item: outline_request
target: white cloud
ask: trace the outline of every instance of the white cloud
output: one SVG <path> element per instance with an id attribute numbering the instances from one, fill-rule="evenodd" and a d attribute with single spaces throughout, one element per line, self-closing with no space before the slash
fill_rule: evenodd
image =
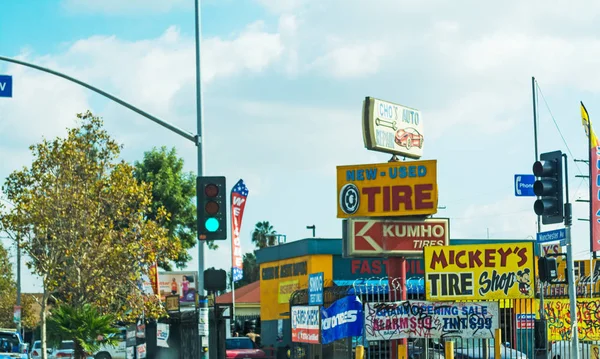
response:
<path id="1" fill-rule="evenodd" d="M 323 69 L 325 73 L 329 74 L 334 77 L 343 78 L 364 76 L 374 74 L 380 71 L 381 59 L 386 56 L 386 49 L 384 43 L 371 43 L 367 44 L 356 44 L 336 46 L 327 53 L 316 60 L 314 65 Z"/>

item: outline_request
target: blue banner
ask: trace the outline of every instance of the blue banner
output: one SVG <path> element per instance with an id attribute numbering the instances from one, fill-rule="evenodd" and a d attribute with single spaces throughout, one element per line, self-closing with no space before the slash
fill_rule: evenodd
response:
<path id="1" fill-rule="evenodd" d="M 321 307 L 321 322 L 322 344 L 327 344 L 340 339 L 356 336 L 363 336 L 364 320 L 363 307 L 360 299 L 356 296 L 348 296 L 334 302 L 331 306 L 327 308 Z"/>

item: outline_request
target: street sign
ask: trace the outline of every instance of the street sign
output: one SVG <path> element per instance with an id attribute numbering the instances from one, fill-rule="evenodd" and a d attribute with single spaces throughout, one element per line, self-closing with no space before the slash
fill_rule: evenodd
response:
<path id="1" fill-rule="evenodd" d="M 557 241 L 561 240 L 566 239 L 566 230 L 564 228 L 560 229 L 537 233 L 537 242 L 539 243 L 543 243 Z"/>
<path id="2" fill-rule="evenodd" d="M 13 87 L 12 82 L 12 76 L 4 75 L 0 75 L 0 97 L 3 97 L 8 98 L 12 97 L 12 91 Z"/>
<path id="3" fill-rule="evenodd" d="M 347 256 L 411 256 L 422 256 L 423 248 L 427 246 L 441 246 L 448 245 L 449 237 L 449 220 L 445 218 L 436 218 L 421 220 L 379 219 L 358 219 L 350 218 L 347 223 L 348 227 L 343 240 L 346 244 Z"/>
<path id="4" fill-rule="evenodd" d="M 515 192 L 515 196 L 531 196 L 535 197 L 533 189 L 533 185 L 536 179 L 534 175 L 524 174 L 516 174 L 514 181 Z"/>
<path id="5" fill-rule="evenodd" d="M 323 305 L 323 298 L 324 276 L 324 272 L 319 272 L 317 273 L 313 273 L 309 275 L 309 285 L 308 289 L 309 299 L 309 305 L 313 306 L 314 305 Z"/>

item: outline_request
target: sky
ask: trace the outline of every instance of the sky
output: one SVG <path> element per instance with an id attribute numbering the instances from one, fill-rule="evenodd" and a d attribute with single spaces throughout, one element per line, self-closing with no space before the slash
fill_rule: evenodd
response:
<path id="1" fill-rule="evenodd" d="M 514 174 L 529 174 L 535 159 L 533 138 L 532 75 L 539 82 L 539 152 L 562 150 L 569 155 L 570 191 L 573 199 L 588 199 L 588 181 L 574 176 L 587 173 L 587 166 L 573 159 L 587 159 L 587 143 L 579 112 L 579 101 L 584 101 L 593 123 L 600 114 L 600 71 L 596 70 L 600 52 L 599 3 L 589 0 L 576 2 L 507 0 L 502 2 L 386 0 L 206 0 L 202 2 L 202 82 L 204 105 L 204 174 L 226 176 L 230 187 L 242 177 L 250 190 L 241 229 L 242 251 L 251 251 L 250 234 L 256 222 L 266 220 L 290 241 L 313 235 L 306 226 L 315 224 L 317 237 L 341 238 L 342 219 L 336 218 L 336 166 L 385 162 L 391 156 L 364 149 L 361 116 L 363 98 L 370 96 L 419 109 L 424 126 L 423 158 L 438 160 L 439 212 L 436 216 L 450 218 L 450 238 L 532 239 L 537 230 L 532 197 L 514 197 Z M 196 133 L 194 25 L 193 0 L 0 0 L 0 54 L 54 69 L 91 84 L 188 131 Z M 45 73 L 0 61 L 0 74 L 14 76 L 13 98 L 0 98 L 0 180 L 32 161 L 28 145 L 66 134 L 66 128 L 74 126 L 76 114 L 89 110 L 102 117 L 109 132 L 124 146 L 122 158 L 130 162 L 143 158 L 143 152 L 159 146 L 176 147 L 188 171 L 196 171 L 196 145 L 123 107 L 77 85 Z M 575 202 L 574 206 L 573 242 L 578 259 L 589 257 L 589 223 L 577 220 L 588 215 L 587 203 Z M 205 267 L 229 268 L 231 244 L 224 240 L 216 252 L 207 252 Z M 23 291 L 41 291 L 40 282 L 24 266 Z M 189 269 L 197 268 L 196 250 Z M 543 230 L 558 228 L 549 224 Z"/>

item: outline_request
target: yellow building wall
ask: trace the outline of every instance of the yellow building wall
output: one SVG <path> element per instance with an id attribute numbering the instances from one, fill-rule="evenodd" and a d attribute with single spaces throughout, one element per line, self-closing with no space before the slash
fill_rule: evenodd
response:
<path id="1" fill-rule="evenodd" d="M 310 273 L 324 272 L 324 283 L 330 283 L 334 277 L 332 275 L 333 263 L 332 255 L 310 255 L 284 260 L 264 263 L 260 265 L 261 321 L 284 319 L 289 318 L 289 310 L 290 312 L 289 299 L 293 292 L 299 289 L 306 289 L 308 286 L 308 277 Z"/>

